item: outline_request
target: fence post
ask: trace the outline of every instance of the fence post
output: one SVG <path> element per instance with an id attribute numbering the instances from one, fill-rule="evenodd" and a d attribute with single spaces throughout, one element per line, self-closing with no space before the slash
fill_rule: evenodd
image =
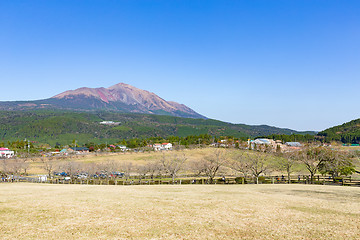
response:
<path id="1" fill-rule="evenodd" d="M 272 177 L 272 184 L 274 184 L 274 177 Z"/>

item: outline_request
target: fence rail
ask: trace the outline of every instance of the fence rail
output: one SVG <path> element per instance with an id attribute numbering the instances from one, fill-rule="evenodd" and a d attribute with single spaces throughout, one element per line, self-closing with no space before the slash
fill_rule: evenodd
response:
<path id="1" fill-rule="evenodd" d="M 260 176 L 258 179 L 250 177 L 217 177 L 210 181 L 210 179 L 203 177 L 193 177 L 177 178 L 174 180 L 166 178 L 142 179 L 136 178 L 126 179 L 122 178 L 94 179 L 95 178 L 87 179 L 78 179 L 74 178 L 70 179 L 58 178 L 48 179 L 44 180 L 39 177 L 22 177 L 14 176 L 1 179 L 1 182 L 26 182 L 37 183 L 60 184 L 73 184 L 96 185 L 153 185 L 176 184 L 256 184 L 257 182 L 260 184 L 311 184 L 332 185 L 355 186 L 360 186 L 360 180 L 351 178 L 351 177 L 332 178 L 328 176 L 324 176 L 316 175 L 314 178 L 312 184 L 309 176 L 291 176 L 290 183 L 286 177 L 280 176 Z"/>

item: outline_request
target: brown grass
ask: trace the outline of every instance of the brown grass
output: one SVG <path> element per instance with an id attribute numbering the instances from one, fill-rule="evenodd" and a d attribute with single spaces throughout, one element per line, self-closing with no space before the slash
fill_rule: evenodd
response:
<path id="1" fill-rule="evenodd" d="M 206 155 L 211 153 L 215 149 L 211 148 L 206 148 L 202 149 L 187 149 L 180 151 L 150 152 L 136 153 L 132 152 L 122 153 L 95 154 L 80 155 L 70 156 L 64 159 L 59 159 L 58 162 L 73 161 L 81 163 L 100 163 L 108 161 L 113 161 L 119 163 L 130 162 L 135 165 L 142 165 L 148 162 L 155 161 L 161 159 L 163 154 L 168 155 L 179 153 L 185 153 L 187 157 L 188 162 L 201 159 Z M 40 158 L 34 158 L 28 161 L 30 165 L 28 172 L 30 174 L 46 174 L 46 171 L 42 167 L 43 164 L 41 163 Z"/>
<path id="2" fill-rule="evenodd" d="M 356 239 L 360 234 L 360 188 L 332 186 L 290 185 L 211 185 L 115 186 L 59 185 L 33 184 L 19 183 L 15 184 L 3 183 L 0 187 L 0 239 Z"/>

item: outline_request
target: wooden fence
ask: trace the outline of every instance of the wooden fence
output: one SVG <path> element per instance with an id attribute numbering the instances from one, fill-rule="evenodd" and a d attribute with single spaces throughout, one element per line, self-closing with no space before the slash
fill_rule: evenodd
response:
<path id="1" fill-rule="evenodd" d="M 1 182 L 28 182 L 37 183 L 60 184 L 73 184 L 96 185 L 153 185 L 176 184 L 210 184 L 210 179 L 203 177 L 191 177 L 177 178 L 173 181 L 168 178 L 141 179 L 137 178 L 126 179 L 122 178 L 97 179 L 77 179 L 75 178 L 67 180 L 63 178 L 58 178 L 43 180 L 38 177 L 13 177 L 11 178 L 3 178 Z M 313 180 L 313 184 L 330 185 L 356 186 L 360 186 L 360 179 L 354 179 L 350 177 L 334 178 L 327 176 L 316 175 Z M 251 177 L 215 177 L 211 184 L 256 184 L 256 179 Z M 281 176 L 260 176 L 258 180 L 258 184 L 289 184 L 288 178 Z M 290 184 L 311 184 L 311 180 L 309 176 L 291 176 Z"/>

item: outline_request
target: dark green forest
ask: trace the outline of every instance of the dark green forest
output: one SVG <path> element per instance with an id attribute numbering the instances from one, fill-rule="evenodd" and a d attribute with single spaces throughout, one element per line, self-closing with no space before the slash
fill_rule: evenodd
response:
<path id="1" fill-rule="evenodd" d="M 345 123 L 341 125 L 330 128 L 318 133 L 318 136 L 320 136 L 324 138 L 326 142 L 335 141 L 341 141 L 342 143 L 355 144 L 359 144 L 360 140 L 360 119 L 358 119 Z"/>
<path id="2" fill-rule="evenodd" d="M 329 143 L 333 141 L 340 142 L 347 144 L 360 144 L 360 119 L 355 120 L 351 121 L 338 126 L 335 126 L 320 132 L 315 135 L 313 134 L 272 134 L 260 137 L 268 138 L 276 140 L 281 140 L 284 142 L 290 142 L 294 141 L 305 142 L 311 143 L 316 141 L 321 142 L 325 142 Z"/>
<path id="3" fill-rule="evenodd" d="M 91 142 L 96 143 L 117 142 L 121 139 L 127 139 L 166 138 L 170 136 L 183 137 L 208 134 L 207 135 L 215 137 L 222 136 L 232 136 L 236 138 L 251 138 L 259 136 L 264 136 L 272 134 L 305 134 L 313 132 L 299 132 L 289 129 L 283 129 L 264 125 L 254 126 L 242 124 L 233 124 L 211 119 L 202 119 L 184 118 L 169 116 L 111 112 L 107 111 L 97 112 L 79 112 L 61 111 L 37 110 L 35 111 L 0 111 L 0 142 L 15 141 L 25 139 L 25 138 L 35 143 L 47 143 L 53 146 L 57 144 L 69 144 L 75 139 L 81 144 L 85 144 Z M 117 126 L 110 126 L 98 124 L 102 121 L 109 121 L 120 122 L 121 124 Z"/>

